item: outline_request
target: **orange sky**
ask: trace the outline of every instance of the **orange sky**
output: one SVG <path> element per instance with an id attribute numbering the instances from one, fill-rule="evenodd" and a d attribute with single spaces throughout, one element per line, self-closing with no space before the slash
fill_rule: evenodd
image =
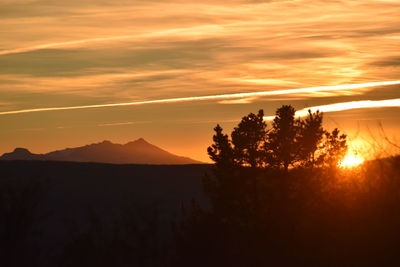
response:
<path id="1" fill-rule="evenodd" d="M 218 122 L 229 131 L 246 114 L 264 108 L 266 115 L 273 115 L 275 109 L 283 104 L 292 104 L 299 110 L 315 106 L 325 111 L 326 127 L 339 127 L 348 133 L 356 149 L 365 148 L 359 140 L 376 141 L 374 146 L 388 147 L 383 140 L 399 141 L 400 85 L 395 83 L 367 85 L 374 82 L 399 81 L 400 43 L 400 2 L 396 0 L 288 0 L 264 1 L 260 0 L 208 1 L 77 0 L 62 1 L 46 0 L 0 0 L 0 154 L 18 147 L 25 147 L 36 153 L 106 140 L 123 143 L 141 137 L 171 152 L 207 161 L 206 148 L 211 142 L 212 129 Z M 347 86 L 362 83 L 366 86 Z M 39 108 L 42 112 L 28 112 Z M 133 102 L 142 104 L 119 105 Z"/>

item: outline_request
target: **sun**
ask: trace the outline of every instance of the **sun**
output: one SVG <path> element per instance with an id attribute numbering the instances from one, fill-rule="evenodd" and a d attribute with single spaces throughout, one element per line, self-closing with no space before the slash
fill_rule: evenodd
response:
<path id="1" fill-rule="evenodd" d="M 357 155 L 353 154 L 349 154 L 344 157 L 344 159 L 337 165 L 342 168 L 350 168 L 355 167 L 363 163 L 365 159 Z"/>

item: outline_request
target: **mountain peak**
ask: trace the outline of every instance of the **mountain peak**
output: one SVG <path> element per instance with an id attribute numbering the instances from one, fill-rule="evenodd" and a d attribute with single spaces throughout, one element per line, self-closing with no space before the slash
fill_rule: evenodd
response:
<path id="1" fill-rule="evenodd" d="M 28 149 L 24 148 L 15 148 L 13 152 L 9 153 L 6 153 L 1 156 L 0 159 L 23 160 L 27 160 L 40 159 L 41 155 L 31 153 Z"/>
<path id="2" fill-rule="evenodd" d="M 143 138 L 138 138 L 138 139 L 133 142 L 142 143 L 149 143 Z"/>
<path id="3" fill-rule="evenodd" d="M 106 145 L 111 144 L 112 144 L 112 142 L 108 140 L 105 140 L 97 144 L 101 144 L 105 145 L 108 144 Z"/>
<path id="4" fill-rule="evenodd" d="M 11 152 L 17 154 L 22 155 L 30 155 L 32 154 L 28 149 L 24 148 L 15 148 L 13 152 Z"/>
<path id="5" fill-rule="evenodd" d="M 143 138 L 139 138 L 139 139 L 129 142 L 126 144 L 124 144 L 129 146 L 130 145 L 152 145 Z"/>

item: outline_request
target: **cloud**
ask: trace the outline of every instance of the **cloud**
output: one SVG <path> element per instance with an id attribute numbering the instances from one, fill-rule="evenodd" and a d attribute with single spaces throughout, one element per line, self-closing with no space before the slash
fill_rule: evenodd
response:
<path id="1" fill-rule="evenodd" d="M 248 104 L 253 102 L 256 98 L 254 97 L 250 97 L 246 98 L 234 99 L 227 100 L 223 100 L 218 102 L 220 104 Z"/>
<path id="2" fill-rule="evenodd" d="M 295 82 L 277 79 L 262 79 L 242 78 L 224 78 L 220 80 L 231 82 L 240 83 L 238 84 L 246 83 L 250 84 L 269 85 L 279 85 L 288 86 L 299 85 L 299 83 Z"/>
<path id="3" fill-rule="evenodd" d="M 366 88 L 371 87 L 400 84 L 400 81 L 383 81 L 381 82 L 377 82 L 357 84 L 350 84 L 330 86 L 322 86 L 316 87 L 281 90 L 254 92 L 240 93 L 226 94 L 202 96 L 198 96 L 175 98 L 149 100 L 121 103 L 87 105 L 63 107 L 49 107 L 29 109 L 8 111 L 0 112 L 0 115 L 6 115 L 37 112 L 69 110 L 86 109 L 99 108 L 114 107 L 129 106 L 153 104 L 173 103 L 186 102 L 211 100 L 226 99 L 245 99 L 251 97 L 273 96 L 280 95 L 292 95 L 308 93 L 324 92 L 345 90 L 346 91 Z"/>
<path id="4" fill-rule="evenodd" d="M 308 115 L 309 110 L 312 112 L 320 111 L 321 112 L 337 112 L 356 109 L 384 108 L 387 107 L 400 107 L 400 98 L 395 99 L 377 100 L 370 100 L 356 101 L 336 103 L 333 104 L 316 106 L 309 107 L 296 111 L 295 116 L 298 117 L 304 117 Z M 265 116 L 264 119 L 267 120 L 273 120 L 276 116 Z"/>
<path id="5" fill-rule="evenodd" d="M 392 56 L 394 57 L 389 57 L 383 58 L 379 60 L 372 62 L 371 65 L 382 67 L 400 67 L 400 56 Z"/>
<path id="6" fill-rule="evenodd" d="M 17 97 L 17 106 L 9 109 L 22 110 L 32 107 L 41 107 L 42 103 L 52 103 L 56 106 L 80 106 L 93 103 L 124 103 L 144 99 L 171 99 L 195 95 L 218 95 L 224 93 L 253 92 L 325 85 L 364 83 L 379 80 L 397 80 L 398 76 L 392 67 L 397 66 L 400 3 L 396 1 L 363 0 L 345 1 L 314 0 L 311 4 L 303 0 L 285 0 L 273 1 L 239 0 L 232 1 L 212 0 L 132 1 L 128 0 L 64 1 L 42 0 L 3 0 L 0 5 L 0 23 L 6 30 L 1 32 L 0 61 L 0 98 L 7 100 Z M 296 93 L 297 97 L 314 98 L 361 94 L 367 93 L 361 88 L 356 90 L 325 91 Z M 239 103 L 255 101 L 256 98 L 222 99 L 220 103 Z M 371 97 L 368 90 L 368 99 L 396 97 L 397 92 Z M 68 101 L 59 100 L 64 96 Z"/>
<path id="7" fill-rule="evenodd" d="M 41 50 L 45 49 L 62 48 L 87 46 L 96 43 L 119 41 L 131 39 L 142 41 L 149 38 L 172 37 L 193 37 L 200 36 L 203 38 L 207 36 L 217 36 L 229 34 L 229 27 L 234 31 L 235 27 L 243 23 L 233 23 L 224 25 L 216 24 L 211 24 L 199 25 L 188 27 L 181 27 L 155 31 L 139 34 L 134 34 L 88 38 L 68 41 L 48 43 L 41 44 L 25 47 L 16 48 L 0 50 L 0 56 L 5 55 L 23 53 Z"/>
<path id="8" fill-rule="evenodd" d="M 150 123 L 150 121 L 137 121 L 133 122 L 121 122 L 107 123 L 97 124 L 98 127 L 102 127 L 117 126 L 121 126 L 132 125 L 137 124 Z"/>

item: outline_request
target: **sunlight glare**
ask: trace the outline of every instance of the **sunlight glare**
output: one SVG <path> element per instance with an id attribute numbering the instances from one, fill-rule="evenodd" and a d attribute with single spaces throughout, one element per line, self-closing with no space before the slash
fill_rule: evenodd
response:
<path id="1" fill-rule="evenodd" d="M 364 162 L 364 159 L 361 157 L 357 155 L 351 154 L 347 154 L 344 159 L 339 163 L 339 167 L 344 168 L 350 168 L 358 166 Z"/>

